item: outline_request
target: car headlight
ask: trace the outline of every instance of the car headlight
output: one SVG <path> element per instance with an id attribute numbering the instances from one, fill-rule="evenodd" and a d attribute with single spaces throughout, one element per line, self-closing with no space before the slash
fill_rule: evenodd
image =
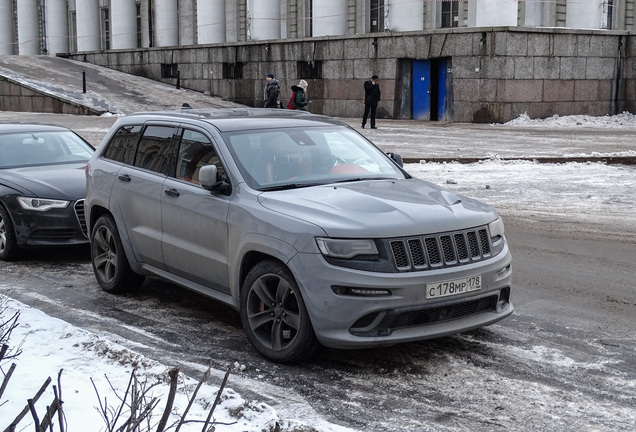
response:
<path id="1" fill-rule="evenodd" d="M 56 208 L 65 208 L 69 205 L 69 201 L 38 198 L 28 197 L 18 197 L 18 201 L 23 208 L 27 210 L 44 212 Z"/>
<path id="2" fill-rule="evenodd" d="M 489 224 L 488 226 L 490 233 L 492 244 L 496 246 L 503 238 L 504 234 L 504 228 L 503 219 L 499 218 Z"/>
<path id="3" fill-rule="evenodd" d="M 375 242 L 370 239 L 341 239 L 317 238 L 316 241 L 321 252 L 324 256 L 343 259 L 348 259 L 362 255 L 378 255 L 378 251 Z"/>

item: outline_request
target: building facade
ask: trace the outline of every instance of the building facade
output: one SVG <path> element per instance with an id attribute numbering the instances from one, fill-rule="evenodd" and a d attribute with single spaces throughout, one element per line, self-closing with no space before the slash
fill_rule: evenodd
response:
<path id="1" fill-rule="evenodd" d="M 263 77 L 271 71 L 288 88 L 299 79 L 309 80 L 312 111 L 339 116 L 351 116 L 360 105 L 362 82 L 374 73 L 380 76 L 383 94 L 379 115 L 384 117 L 450 121 L 503 122 L 525 112 L 537 117 L 555 114 L 611 114 L 619 110 L 634 110 L 632 32 L 636 29 L 633 0 L 564 0 L 560 2 L 501 0 L 83 0 L 0 0 L 0 55 L 56 55 L 94 63 L 219 96 L 252 106 L 260 106 Z"/>

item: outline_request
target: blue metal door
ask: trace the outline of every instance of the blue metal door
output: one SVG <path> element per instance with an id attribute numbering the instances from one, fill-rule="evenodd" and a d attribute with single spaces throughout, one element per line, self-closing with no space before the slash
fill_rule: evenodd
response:
<path id="1" fill-rule="evenodd" d="M 431 102 L 430 98 L 431 86 L 431 64 L 430 60 L 413 60 L 413 91 L 412 95 L 413 105 L 413 118 L 417 120 L 430 120 Z"/>

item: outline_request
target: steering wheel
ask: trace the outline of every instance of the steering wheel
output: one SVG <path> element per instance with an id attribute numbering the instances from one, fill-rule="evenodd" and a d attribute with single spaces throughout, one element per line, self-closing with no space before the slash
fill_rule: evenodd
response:
<path id="1" fill-rule="evenodd" d="M 328 156 L 321 159 L 317 162 L 317 167 L 319 167 L 320 171 L 328 172 L 330 168 L 334 166 L 344 164 L 348 162 L 341 157 L 332 154 Z"/>

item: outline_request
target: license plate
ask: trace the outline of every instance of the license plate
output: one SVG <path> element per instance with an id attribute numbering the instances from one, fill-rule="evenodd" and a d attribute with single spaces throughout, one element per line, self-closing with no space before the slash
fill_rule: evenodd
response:
<path id="1" fill-rule="evenodd" d="M 481 290 L 482 279 L 480 275 L 470 277 L 426 284 L 426 293 L 425 298 L 430 299 L 456 295 L 473 291 Z"/>

